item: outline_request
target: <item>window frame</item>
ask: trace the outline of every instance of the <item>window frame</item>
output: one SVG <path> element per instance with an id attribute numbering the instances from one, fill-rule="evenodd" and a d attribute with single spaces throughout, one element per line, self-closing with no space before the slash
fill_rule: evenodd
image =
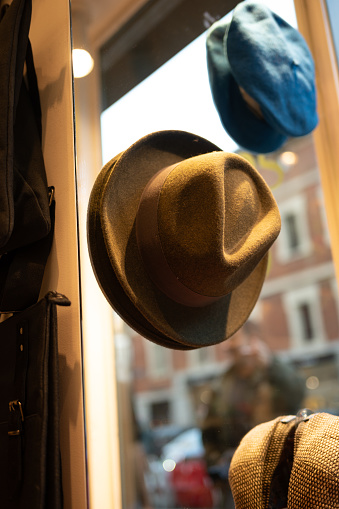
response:
<path id="1" fill-rule="evenodd" d="M 320 309 L 320 303 L 319 288 L 315 285 L 311 285 L 294 290 L 283 295 L 283 301 L 289 325 L 289 336 L 291 339 L 291 348 L 296 349 L 304 349 L 308 351 L 321 347 L 324 343 L 324 326 Z M 302 329 L 303 328 L 299 311 L 299 306 L 305 304 L 310 308 L 311 325 L 315 335 L 312 339 L 308 340 L 303 337 Z"/>
<path id="2" fill-rule="evenodd" d="M 332 249 L 332 254 L 337 280 L 339 276 L 339 210 L 337 197 L 339 186 L 339 173 L 337 169 L 337 163 L 339 156 L 339 124 L 337 120 L 339 116 L 339 74 L 331 27 L 325 0 L 317 0 L 310 2 L 306 0 L 294 0 L 295 7 L 299 30 L 304 37 L 312 53 L 315 63 L 318 110 L 320 122 L 313 134 L 321 179 Z"/>
<path id="3" fill-rule="evenodd" d="M 310 255 L 312 251 L 312 245 L 307 216 L 307 201 L 305 195 L 298 194 L 279 204 L 280 214 L 281 214 L 282 226 L 280 234 L 277 240 L 277 255 L 280 262 L 284 264 Z M 288 231 L 287 218 L 292 216 L 295 220 L 295 224 L 298 243 L 295 249 L 290 246 Z"/>
<path id="4" fill-rule="evenodd" d="M 148 372 L 152 378 L 156 380 L 166 378 L 170 376 L 172 371 L 172 358 L 170 350 L 165 349 L 157 344 L 148 341 L 145 342 L 146 350 L 146 364 Z"/>
<path id="5" fill-rule="evenodd" d="M 112 342 L 112 329 L 111 319 L 107 317 L 107 325 L 106 329 L 107 341 L 98 342 L 96 328 L 101 319 L 101 314 L 108 315 L 109 311 L 106 307 L 102 312 L 99 308 L 94 318 L 92 328 L 83 326 L 83 361 L 85 393 L 84 398 L 87 426 L 88 479 L 89 505 L 90 509 L 121 509 L 121 493 L 119 493 L 119 442 L 118 419 L 116 404 L 116 382 L 112 374 L 114 370 L 114 353 L 111 348 L 109 357 L 106 350 Z M 339 213 L 338 202 L 339 174 L 336 163 L 339 159 L 339 122 L 339 82 L 337 62 L 333 44 L 325 0 L 294 0 L 299 29 L 304 36 L 314 56 L 317 77 L 319 125 L 313 134 L 319 166 L 332 248 L 333 261 L 337 277 L 339 276 Z M 83 283 L 83 317 L 87 316 L 96 309 L 95 300 Z M 99 75 L 94 73 L 87 82 L 89 88 L 85 97 L 99 96 Z M 130 1 L 111 21 L 116 30 L 126 21 L 126 9 L 132 11 Z M 100 113 L 100 105 L 98 100 L 97 105 L 88 112 L 88 125 L 97 126 Z M 101 368 L 102 374 L 98 376 L 90 346 L 95 343 L 95 355 L 103 360 Z M 91 143 L 84 147 L 84 158 L 88 157 L 86 161 L 87 167 L 94 157 Z M 105 397 L 105 405 L 100 407 L 100 413 L 98 417 L 98 393 L 114 397 Z M 88 192 L 96 175 L 93 170 L 89 178 Z M 82 246 L 82 258 L 86 260 L 87 253 L 86 246 Z M 84 198 L 85 191 L 81 190 L 80 198 Z M 98 431 L 98 419 L 102 425 Z M 98 43 L 92 41 L 94 45 L 98 49 Z M 100 161 L 100 156 L 97 152 L 96 156 Z M 97 164 L 93 164 L 93 168 L 97 168 Z M 83 222 L 80 216 L 80 225 Z M 103 476 L 103 463 L 105 475 Z"/>

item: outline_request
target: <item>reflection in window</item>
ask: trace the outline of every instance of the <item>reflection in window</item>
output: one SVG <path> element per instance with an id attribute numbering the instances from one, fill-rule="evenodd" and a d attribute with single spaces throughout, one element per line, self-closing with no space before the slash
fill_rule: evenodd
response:
<path id="1" fill-rule="evenodd" d="M 282 221 L 281 235 L 271 249 L 268 273 L 259 300 L 250 318 L 248 327 L 242 328 L 233 339 L 219 345 L 191 352 L 169 351 L 133 334 L 129 346 L 132 363 L 130 384 L 135 417 L 140 429 L 140 439 L 146 451 L 149 470 L 145 477 L 153 509 L 177 507 L 194 507 L 194 494 L 200 490 L 208 508 L 232 509 L 232 501 L 219 489 L 218 476 L 225 475 L 217 468 L 207 471 L 206 459 L 200 431 L 208 416 L 216 416 L 228 425 L 217 427 L 212 435 L 220 438 L 219 454 L 223 440 L 235 445 L 245 431 L 253 425 L 283 413 L 292 413 L 305 406 L 315 410 L 324 410 L 339 414 L 339 309 L 337 288 L 321 197 L 321 187 L 312 135 L 299 139 L 291 139 L 279 152 L 266 156 L 249 154 L 245 155 L 258 169 L 272 189 L 280 210 Z M 242 153 L 221 127 L 210 94 L 205 62 L 205 35 L 202 34 L 166 63 L 122 96 L 119 88 L 104 97 L 120 97 L 114 104 L 108 104 L 101 118 L 104 163 L 148 132 L 163 129 L 177 129 L 190 131 L 205 137 L 226 151 Z M 289 12 L 293 22 L 294 16 L 293 1 L 267 1 L 276 11 L 279 6 Z M 173 467 L 174 458 L 164 457 L 164 444 L 181 460 Z M 187 435 L 195 438 L 183 448 L 181 439 Z M 126 112 L 133 111 L 133 122 L 126 122 Z M 172 461 L 170 470 L 162 466 L 167 459 Z M 111 79 L 111 87 L 116 82 L 126 85 L 126 81 Z M 116 51 L 121 52 L 126 45 L 117 43 Z M 122 425 L 127 431 L 128 419 L 121 418 Z M 179 482 L 186 490 L 184 494 L 178 491 Z M 109 51 L 105 56 L 105 66 L 109 65 Z M 172 78 L 178 74 L 186 78 L 178 80 Z M 220 7 L 219 14 L 212 14 L 218 17 L 225 14 Z M 211 12 L 207 2 L 203 11 Z M 202 18 L 204 29 L 208 15 Z M 209 458 L 216 452 L 211 447 Z M 128 482 L 124 487 L 126 493 L 129 489 Z"/>
<path id="2" fill-rule="evenodd" d="M 297 229 L 297 219 L 295 215 L 293 214 L 287 214 L 284 219 L 285 225 L 287 232 L 288 246 L 292 253 L 293 252 L 297 251 L 299 245 L 299 241 Z"/>
<path id="3" fill-rule="evenodd" d="M 164 348 L 156 344 L 150 343 L 152 342 L 147 342 L 147 368 L 149 373 L 151 377 L 158 378 L 163 377 L 168 375 L 170 368 L 170 352 Z"/>
<path id="4" fill-rule="evenodd" d="M 151 407 L 151 421 L 154 427 L 155 426 L 164 425 L 169 424 L 170 420 L 170 409 L 169 402 L 167 401 L 160 401 L 162 402 L 157 402 L 152 404 Z"/>
<path id="5" fill-rule="evenodd" d="M 190 366 L 193 368 L 204 366 L 206 364 L 214 361 L 213 349 L 207 347 L 199 349 L 190 351 L 188 354 L 190 358 Z"/>
<path id="6" fill-rule="evenodd" d="M 282 263 L 287 263 L 297 258 L 310 256 L 312 247 L 310 236 L 307 213 L 308 201 L 308 197 L 307 193 L 309 184 L 298 192 L 298 194 L 280 203 L 278 202 L 281 215 L 282 224 L 281 233 L 277 241 L 278 249 L 278 255 Z M 293 181 L 282 185 L 291 191 L 291 186 L 293 190 Z"/>
<path id="7" fill-rule="evenodd" d="M 302 333 L 303 339 L 307 341 L 311 341 L 314 339 L 315 333 L 314 329 L 313 328 L 311 317 L 311 312 L 310 307 L 308 303 L 303 303 L 298 306 L 298 310 L 299 312 L 302 325 Z"/>
<path id="8" fill-rule="evenodd" d="M 290 335 L 292 346 L 299 348 L 307 348 L 324 342 L 325 338 L 325 330 L 323 320 L 323 316 L 321 312 L 321 291 L 319 285 L 313 285 L 291 291 L 284 294 L 285 309 L 288 318 Z"/>

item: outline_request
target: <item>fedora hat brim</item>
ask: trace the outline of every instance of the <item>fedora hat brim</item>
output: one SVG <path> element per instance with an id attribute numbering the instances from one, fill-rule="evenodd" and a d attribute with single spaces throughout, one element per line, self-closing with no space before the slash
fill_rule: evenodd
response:
<path id="1" fill-rule="evenodd" d="M 107 300 L 113 308 L 124 320 L 128 325 L 140 334 L 156 343 L 170 348 L 181 349 L 188 349 L 188 347 L 181 345 L 170 340 L 164 336 L 150 324 L 134 305 L 126 294 L 117 277 L 111 264 L 107 251 L 101 227 L 100 204 L 102 187 L 105 186 L 105 181 L 109 176 L 118 157 L 118 155 L 108 163 L 102 170 L 99 175 L 95 186 L 92 191 L 89 206 L 88 221 L 87 226 L 89 251 L 92 264 L 97 281 L 101 289 Z"/>
<path id="2" fill-rule="evenodd" d="M 220 343 L 235 333 L 247 319 L 257 300 L 265 278 L 268 254 L 266 254 L 245 281 L 238 286 L 232 293 L 205 307 L 193 308 L 176 303 L 160 291 L 150 279 L 144 267 L 136 240 L 135 221 L 141 195 L 145 187 L 153 175 L 163 168 L 194 156 L 220 150 L 215 145 L 200 137 L 189 133 L 177 131 L 160 131 L 144 137 L 104 166 L 94 184 L 89 202 L 87 225 L 89 251 L 94 272 L 98 282 L 109 303 L 124 320 L 138 333 L 154 342 L 173 349 L 192 349 Z"/>

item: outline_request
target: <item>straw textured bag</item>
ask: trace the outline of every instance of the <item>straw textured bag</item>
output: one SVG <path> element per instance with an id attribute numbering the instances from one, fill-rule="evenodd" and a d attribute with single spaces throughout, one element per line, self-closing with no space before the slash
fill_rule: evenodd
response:
<path id="1" fill-rule="evenodd" d="M 230 468 L 229 478 L 236 509 L 330 509 L 339 508 L 339 417 L 326 413 L 319 413 L 301 418 L 294 416 L 279 417 L 269 422 L 261 424 L 252 429 L 242 440 L 233 457 Z"/>

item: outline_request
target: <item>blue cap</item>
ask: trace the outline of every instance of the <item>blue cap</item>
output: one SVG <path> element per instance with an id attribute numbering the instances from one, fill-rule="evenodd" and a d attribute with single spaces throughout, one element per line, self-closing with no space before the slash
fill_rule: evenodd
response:
<path id="1" fill-rule="evenodd" d="M 231 22 L 227 23 L 220 21 L 212 25 L 207 36 L 207 61 L 211 92 L 223 126 L 230 136 L 242 147 L 253 152 L 266 153 L 274 151 L 281 147 L 289 137 L 299 137 L 310 133 L 317 126 L 316 95 L 314 64 L 312 56 L 304 39 L 300 33 L 285 21 L 262 4 L 250 1 L 239 3 L 234 10 Z M 258 104 L 262 117 L 256 114 L 242 95 L 240 88 Z"/>

